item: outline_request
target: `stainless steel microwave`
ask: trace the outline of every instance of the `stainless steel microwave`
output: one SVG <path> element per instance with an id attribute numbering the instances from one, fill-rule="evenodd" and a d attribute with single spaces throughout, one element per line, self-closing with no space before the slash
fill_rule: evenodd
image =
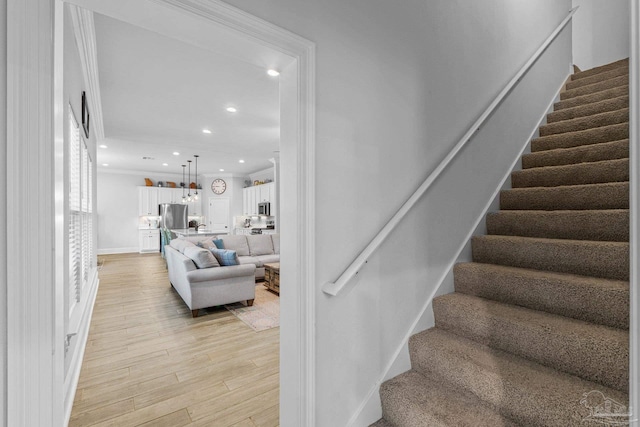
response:
<path id="1" fill-rule="evenodd" d="M 259 215 L 263 215 L 270 216 L 270 203 L 268 202 L 263 202 L 258 204 L 258 213 Z"/>

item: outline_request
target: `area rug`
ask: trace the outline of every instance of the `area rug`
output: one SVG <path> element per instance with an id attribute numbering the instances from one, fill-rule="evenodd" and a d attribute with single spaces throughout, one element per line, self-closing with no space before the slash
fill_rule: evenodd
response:
<path id="1" fill-rule="evenodd" d="M 277 327 L 279 327 L 279 316 L 280 312 L 279 305 L 279 297 L 275 294 L 265 289 L 264 285 L 261 283 L 256 286 L 255 298 L 253 306 L 248 307 L 242 302 L 225 305 L 225 308 L 250 327 L 256 331 L 261 331 Z"/>

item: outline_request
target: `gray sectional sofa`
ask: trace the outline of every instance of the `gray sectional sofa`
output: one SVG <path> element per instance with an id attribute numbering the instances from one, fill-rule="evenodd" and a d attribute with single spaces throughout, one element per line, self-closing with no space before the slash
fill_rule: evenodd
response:
<path id="1" fill-rule="evenodd" d="M 255 280 L 264 278 L 265 271 L 264 264 L 279 262 L 279 234 L 270 235 L 245 235 L 219 236 L 226 250 L 231 250 L 236 252 L 239 265 L 221 266 L 219 261 L 208 248 L 215 247 L 213 241 L 215 237 L 204 239 L 200 237 L 180 238 L 171 240 L 170 244 L 164 247 L 169 279 L 173 286 L 191 310 L 193 317 L 197 317 L 198 309 L 242 301 L 246 301 L 248 305 L 252 305 L 255 295 Z"/>

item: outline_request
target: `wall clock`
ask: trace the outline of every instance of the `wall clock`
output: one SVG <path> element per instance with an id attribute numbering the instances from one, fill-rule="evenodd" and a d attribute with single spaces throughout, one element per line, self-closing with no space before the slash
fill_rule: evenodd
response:
<path id="1" fill-rule="evenodd" d="M 212 181 L 211 185 L 211 189 L 213 193 L 218 195 L 223 194 L 226 190 L 226 182 L 222 179 L 216 179 Z"/>

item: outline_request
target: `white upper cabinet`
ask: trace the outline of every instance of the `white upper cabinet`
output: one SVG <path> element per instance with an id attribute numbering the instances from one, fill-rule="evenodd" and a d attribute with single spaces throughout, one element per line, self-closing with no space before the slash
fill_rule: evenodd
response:
<path id="1" fill-rule="evenodd" d="M 145 216 L 158 215 L 158 187 L 139 187 L 139 216 Z"/>

